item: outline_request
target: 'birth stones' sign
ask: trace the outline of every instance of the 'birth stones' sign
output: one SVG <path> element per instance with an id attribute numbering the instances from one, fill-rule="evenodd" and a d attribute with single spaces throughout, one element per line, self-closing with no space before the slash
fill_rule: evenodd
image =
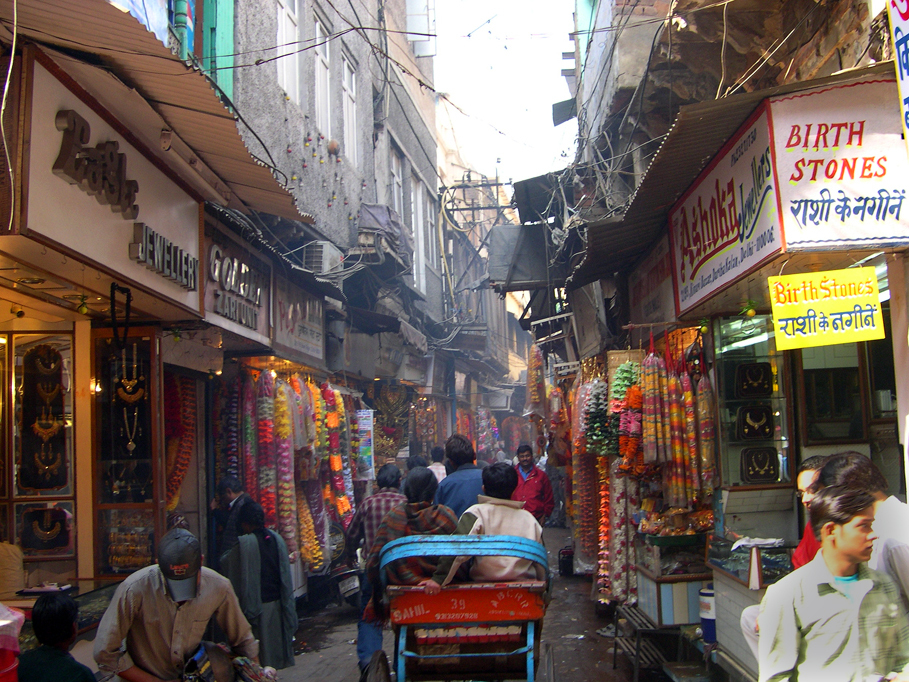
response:
<path id="1" fill-rule="evenodd" d="M 848 343 L 884 338 L 885 334 L 879 300 L 879 291 L 875 267 L 865 267 L 832 271 L 787 275 L 768 278 L 775 334 L 776 349 L 781 350 Z"/>

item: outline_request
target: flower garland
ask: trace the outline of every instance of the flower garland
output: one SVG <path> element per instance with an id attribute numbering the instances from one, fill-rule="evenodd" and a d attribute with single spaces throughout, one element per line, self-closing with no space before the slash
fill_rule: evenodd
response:
<path id="1" fill-rule="evenodd" d="M 289 553 L 293 555 L 299 550 L 298 523 L 294 478 L 294 461 L 291 412 L 295 408 L 292 395 L 293 391 L 286 382 L 279 381 L 275 389 L 274 412 L 274 431 L 277 465 L 277 512 L 278 532 L 285 541 Z"/>
<path id="2" fill-rule="evenodd" d="M 188 377 L 182 377 L 171 375 L 175 392 L 173 401 L 179 411 L 179 428 L 173 430 L 180 435 L 169 441 L 168 453 L 172 443 L 176 445 L 173 459 L 169 467 L 166 482 L 166 508 L 167 512 L 174 511 L 179 502 L 181 488 L 189 467 L 195 447 L 196 419 L 195 381 Z"/>
<path id="3" fill-rule="evenodd" d="M 643 455 L 641 446 L 642 434 L 642 417 L 643 395 L 639 385 L 635 384 L 627 388 L 625 400 L 625 407 L 620 415 L 619 440 L 619 454 L 622 459 L 617 471 L 618 475 L 643 474 Z"/>
<path id="4" fill-rule="evenodd" d="M 327 383 L 323 383 L 322 388 L 322 396 L 325 406 L 324 418 L 327 434 L 329 474 L 327 483 L 328 493 L 327 500 L 334 508 L 345 529 L 349 524 L 353 514 L 351 503 L 347 495 L 344 460 L 341 439 L 341 419 L 344 413 L 343 400 L 338 400 L 339 394 Z M 349 460 L 347 473 L 349 477 Z"/>
<path id="5" fill-rule="evenodd" d="M 258 433 L 258 476 L 259 502 L 264 512 L 266 528 L 275 528 L 277 521 L 277 484 L 276 453 L 274 435 L 274 378 L 270 371 L 262 371 L 258 380 L 257 421 Z"/>
<path id="6" fill-rule="evenodd" d="M 321 546 L 316 537 L 314 522 L 306 497 L 306 493 L 304 489 L 305 483 L 300 481 L 296 487 L 299 539 L 299 547 L 302 561 L 306 563 L 311 571 L 317 571 L 322 568 L 324 561 Z"/>
<path id="7" fill-rule="evenodd" d="M 240 420 L 240 432 L 242 436 L 238 444 L 242 450 L 243 481 L 245 490 L 253 499 L 258 499 L 259 495 L 258 474 L 258 448 L 256 402 L 256 389 L 254 380 L 251 374 L 247 372 L 243 375 L 240 401 L 241 405 Z"/>
<path id="8" fill-rule="evenodd" d="M 322 489 L 318 480 L 300 482 L 300 491 L 302 498 L 300 506 L 305 506 L 309 511 L 313 527 L 313 541 L 312 550 L 313 557 L 312 572 L 320 569 L 325 561 L 325 556 L 327 552 L 329 533 L 328 513 L 326 509 Z M 315 564 L 320 557 L 323 564 Z M 308 538 L 302 542 L 309 543 Z"/>
<path id="9" fill-rule="evenodd" d="M 353 396 L 347 395 L 344 399 L 348 419 L 350 439 L 350 461 L 351 470 L 357 474 L 355 478 L 359 478 L 359 460 L 360 446 L 359 421 Z"/>
<path id="10" fill-rule="evenodd" d="M 353 481 L 350 432 L 347 409 L 344 401 L 344 397 L 339 390 L 334 390 L 336 405 L 339 416 L 340 451 L 342 459 L 342 473 L 344 484 L 344 493 L 350 506 L 349 515 L 344 524 L 345 530 L 356 510 L 355 505 L 355 497 Z"/>

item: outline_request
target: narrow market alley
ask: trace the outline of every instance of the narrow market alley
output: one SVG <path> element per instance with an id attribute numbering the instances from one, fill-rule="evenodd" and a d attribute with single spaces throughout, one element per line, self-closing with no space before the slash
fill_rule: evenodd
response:
<path id="1" fill-rule="evenodd" d="M 551 646 L 555 680 L 577 682 L 606 682 L 632 680 L 631 668 L 621 655 L 616 670 L 612 669 L 612 641 L 596 633 L 611 622 L 596 615 L 594 604 L 590 598 L 591 580 L 583 576 L 564 577 L 558 574 L 558 550 L 570 543 L 570 530 L 546 527 L 544 534 L 553 580 L 553 597 L 544 620 L 543 640 Z M 356 611 L 350 605 L 331 606 L 311 615 L 303 615 L 298 633 L 298 652 L 295 667 L 278 672 L 280 682 L 355 682 L 358 678 L 355 649 L 356 629 Z M 384 646 L 386 653 L 393 652 L 392 633 L 386 630 Z"/>

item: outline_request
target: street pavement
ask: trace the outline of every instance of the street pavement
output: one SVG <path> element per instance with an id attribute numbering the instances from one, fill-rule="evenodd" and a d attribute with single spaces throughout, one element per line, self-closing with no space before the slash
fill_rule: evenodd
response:
<path id="1" fill-rule="evenodd" d="M 622 656 L 615 671 L 612 667 L 612 641 L 596 632 L 611 622 L 597 616 L 594 602 L 591 597 L 592 580 L 583 576 L 561 577 L 558 573 L 558 550 L 570 543 L 570 533 L 567 529 L 545 528 L 544 538 L 554 579 L 552 601 L 545 616 L 542 637 L 551 646 L 555 681 L 564 682 L 623 682 L 632 678 L 630 667 Z M 359 678 L 356 655 L 356 627 L 357 613 L 353 607 L 345 604 L 341 606 L 332 605 L 302 617 L 297 636 L 297 650 L 303 652 L 296 656 L 294 667 L 279 671 L 280 682 L 356 682 Z M 393 649 L 392 632 L 387 630 L 384 639 L 384 649 L 390 656 Z"/>

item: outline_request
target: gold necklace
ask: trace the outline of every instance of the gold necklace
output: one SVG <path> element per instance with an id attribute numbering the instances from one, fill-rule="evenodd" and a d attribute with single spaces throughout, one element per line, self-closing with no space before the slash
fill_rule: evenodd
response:
<path id="1" fill-rule="evenodd" d="M 762 426 L 767 423 L 767 416 L 768 415 L 764 414 L 760 422 L 755 422 L 751 417 L 751 415 L 746 413 L 745 419 L 748 424 L 756 429 L 758 429 Z"/>
<path id="2" fill-rule="evenodd" d="M 121 350 L 122 368 L 122 376 L 120 381 L 127 394 L 132 394 L 138 382 L 144 380 L 144 376 L 138 376 L 138 369 L 137 343 L 133 343 L 132 371 L 132 379 L 127 379 L 127 369 L 126 352 L 125 348 Z"/>
<path id="3" fill-rule="evenodd" d="M 141 400 L 145 393 L 144 388 L 140 387 L 135 391 L 137 392 L 131 394 L 126 392 L 123 387 L 118 387 L 116 390 L 118 397 L 127 404 L 133 404 Z"/>
<path id="4" fill-rule="evenodd" d="M 47 531 L 44 530 L 37 520 L 33 520 L 32 525 L 33 534 L 42 541 L 46 542 L 55 538 L 58 536 L 62 528 L 60 521 L 56 521 L 51 529 Z M 49 522 L 49 514 L 45 513 L 45 522 Z"/>
<path id="5" fill-rule="evenodd" d="M 47 406 L 59 395 L 62 386 L 59 382 L 53 388 L 47 388 L 42 383 L 38 382 L 36 385 L 36 391 L 43 400 Z M 48 387 L 52 386 L 54 384 L 47 384 Z"/>
<path id="6" fill-rule="evenodd" d="M 41 418 L 36 420 L 32 427 L 33 432 L 46 444 L 52 438 L 58 434 L 62 427 L 61 423 L 57 422 L 56 416 L 52 413 L 48 416 L 46 408 L 42 408 L 42 413 Z"/>
<path id="7" fill-rule="evenodd" d="M 749 468 L 749 474 L 753 475 L 756 474 L 764 474 L 771 471 L 771 461 L 769 452 L 763 452 L 765 458 L 763 466 L 760 465 L 757 460 L 757 452 Z"/>
<path id="8" fill-rule="evenodd" d="M 56 355 L 56 359 L 53 360 L 50 365 L 45 365 L 40 355 L 36 357 L 35 364 L 39 373 L 43 375 L 50 375 L 55 373 L 59 368 L 62 357 L 56 350 L 49 348 L 50 352 Z"/>
<path id="9" fill-rule="evenodd" d="M 42 444 L 40 454 L 37 452 L 34 453 L 34 460 L 37 468 L 39 476 L 44 476 L 45 480 L 50 480 L 51 476 L 55 476 L 62 463 L 61 453 L 59 451 L 55 454 L 52 449 L 49 453 L 45 451 L 46 444 Z M 48 455 L 54 459 L 48 461 Z"/>
<path id="10" fill-rule="evenodd" d="M 130 427 L 128 415 L 126 406 L 123 409 L 124 420 L 126 427 L 126 434 L 128 438 L 128 442 L 126 447 L 129 453 L 132 453 L 136 447 L 135 438 L 138 427 L 138 407 L 134 411 L 134 419 L 132 427 L 131 429 Z"/>

